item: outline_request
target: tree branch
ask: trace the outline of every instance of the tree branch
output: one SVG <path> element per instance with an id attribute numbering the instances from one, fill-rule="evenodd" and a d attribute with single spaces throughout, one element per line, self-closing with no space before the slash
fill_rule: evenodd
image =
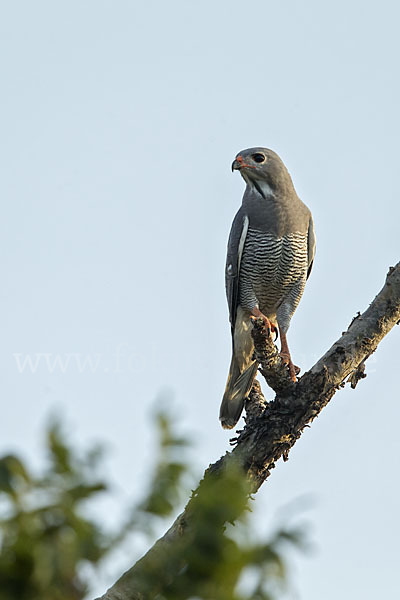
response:
<path id="1" fill-rule="evenodd" d="M 255 321 L 253 331 L 256 357 L 260 366 L 260 371 L 277 396 L 273 401 L 267 403 L 256 381 L 246 405 L 246 426 L 233 441 L 235 448 L 208 468 L 197 490 L 183 512 L 164 536 L 130 569 L 116 582 L 100 600 L 142 600 L 154 597 L 159 590 L 161 580 L 166 581 L 163 572 L 171 579 L 182 569 L 182 560 L 173 561 L 170 557 L 182 555 L 172 550 L 188 542 L 196 515 L 196 497 L 200 497 L 206 481 L 217 475 L 232 462 L 241 466 L 248 476 L 252 493 L 256 492 L 269 475 L 277 460 L 282 457 L 287 460 L 290 449 L 301 435 L 305 427 L 309 425 L 338 390 L 348 381 L 353 389 L 365 375 L 365 362 L 396 323 L 400 324 L 400 262 L 394 267 L 390 267 L 384 286 L 365 312 L 356 316 L 347 329 L 318 362 L 295 383 L 291 381 L 287 368 L 282 363 L 271 339 L 267 337 L 262 321 Z"/>

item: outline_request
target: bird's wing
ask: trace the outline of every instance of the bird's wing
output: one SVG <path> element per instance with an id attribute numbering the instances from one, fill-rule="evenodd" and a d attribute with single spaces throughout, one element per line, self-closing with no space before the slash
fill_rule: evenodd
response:
<path id="1" fill-rule="evenodd" d="M 248 228 L 249 220 L 241 207 L 236 215 L 232 224 L 228 242 L 225 276 L 226 293 L 227 297 L 232 334 L 234 331 L 237 309 L 239 302 L 239 287 L 240 265 L 243 250 Z"/>
<path id="2" fill-rule="evenodd" d="M 312 270 L 312 268 L 315 254 L 316 242 L 314 230 L 314 226 L 312 216 L 310 216 L 308 231 L 308 259 L 307 280 Z"/>

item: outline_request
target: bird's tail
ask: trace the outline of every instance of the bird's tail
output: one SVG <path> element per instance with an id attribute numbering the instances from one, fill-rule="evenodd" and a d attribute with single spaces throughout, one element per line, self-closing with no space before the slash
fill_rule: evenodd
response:
<path id="1" fill-rule="evenodd" d="M 243 410 L 244 402 L 252 387 L 257 371 L 257 362 L 253 361 L 241 373 L 234 355 L 231 362 L 227 384 L 220 408 L 220 419 L 222 427 L 226 429 L 230 429 L 234 427 L 239 419 Z"/>

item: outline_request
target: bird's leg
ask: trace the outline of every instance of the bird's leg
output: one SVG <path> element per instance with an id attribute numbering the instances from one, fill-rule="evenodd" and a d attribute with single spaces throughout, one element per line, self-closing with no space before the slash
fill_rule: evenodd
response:
<path id="1" fill-rule="evenodd" d="M 270 333 L 275 333 L 277 338 L 277 329 L 273 323 L 262 313 L 258 307 L 256 307 L 252 309 L 251 313 L 253 317 L 257 318 L 261 318 L 264 322 L 266 328 L 267 334 L 268 335 L 272 334 Z"/>
<path id="2" fill-rule="evenodd" d="M 300 368 L 294 365 L 291 358 L 286 336 L 280 327 L 279 329 L 281 340 L 281 347 L 280 356 L 284 364 L 288 365 L 289 369 L 290 376 L 293 382 L 296 382 L 296 375 L 300 372 Z"/>

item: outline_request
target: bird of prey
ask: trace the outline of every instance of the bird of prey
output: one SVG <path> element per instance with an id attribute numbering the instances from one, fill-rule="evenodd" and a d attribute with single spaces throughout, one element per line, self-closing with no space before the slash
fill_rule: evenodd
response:
<path id="1" fill-rule="evenodd" d="M 253 357 L 254 347 L 251 335 L 251 318 L 263 318 L 268 332 L 279 332 L 281 343 L 280 357 L 287 366 L 293 382 L 299 370 L 292 362 L 286 336 L 291 319 L 303 293 L 306 281 L 311 272 L 315 251 L 315 237 L 311 212 L 298 197 L 288 171 L 279 156 L 272 150 L 260 146 L 241 151 L 232 163 L 232 171 L 238 170 L 246 183 L 242 204 L 233 221 L 228 243 L 225 279 L 232 335 L 232 356 L 227 383 L 220 410 L 220 420 L 223 427 L 229 429 L 235 426 L 240 417 L 245 400 L 251 389 L 257 370 L 257 363 Z"/>

